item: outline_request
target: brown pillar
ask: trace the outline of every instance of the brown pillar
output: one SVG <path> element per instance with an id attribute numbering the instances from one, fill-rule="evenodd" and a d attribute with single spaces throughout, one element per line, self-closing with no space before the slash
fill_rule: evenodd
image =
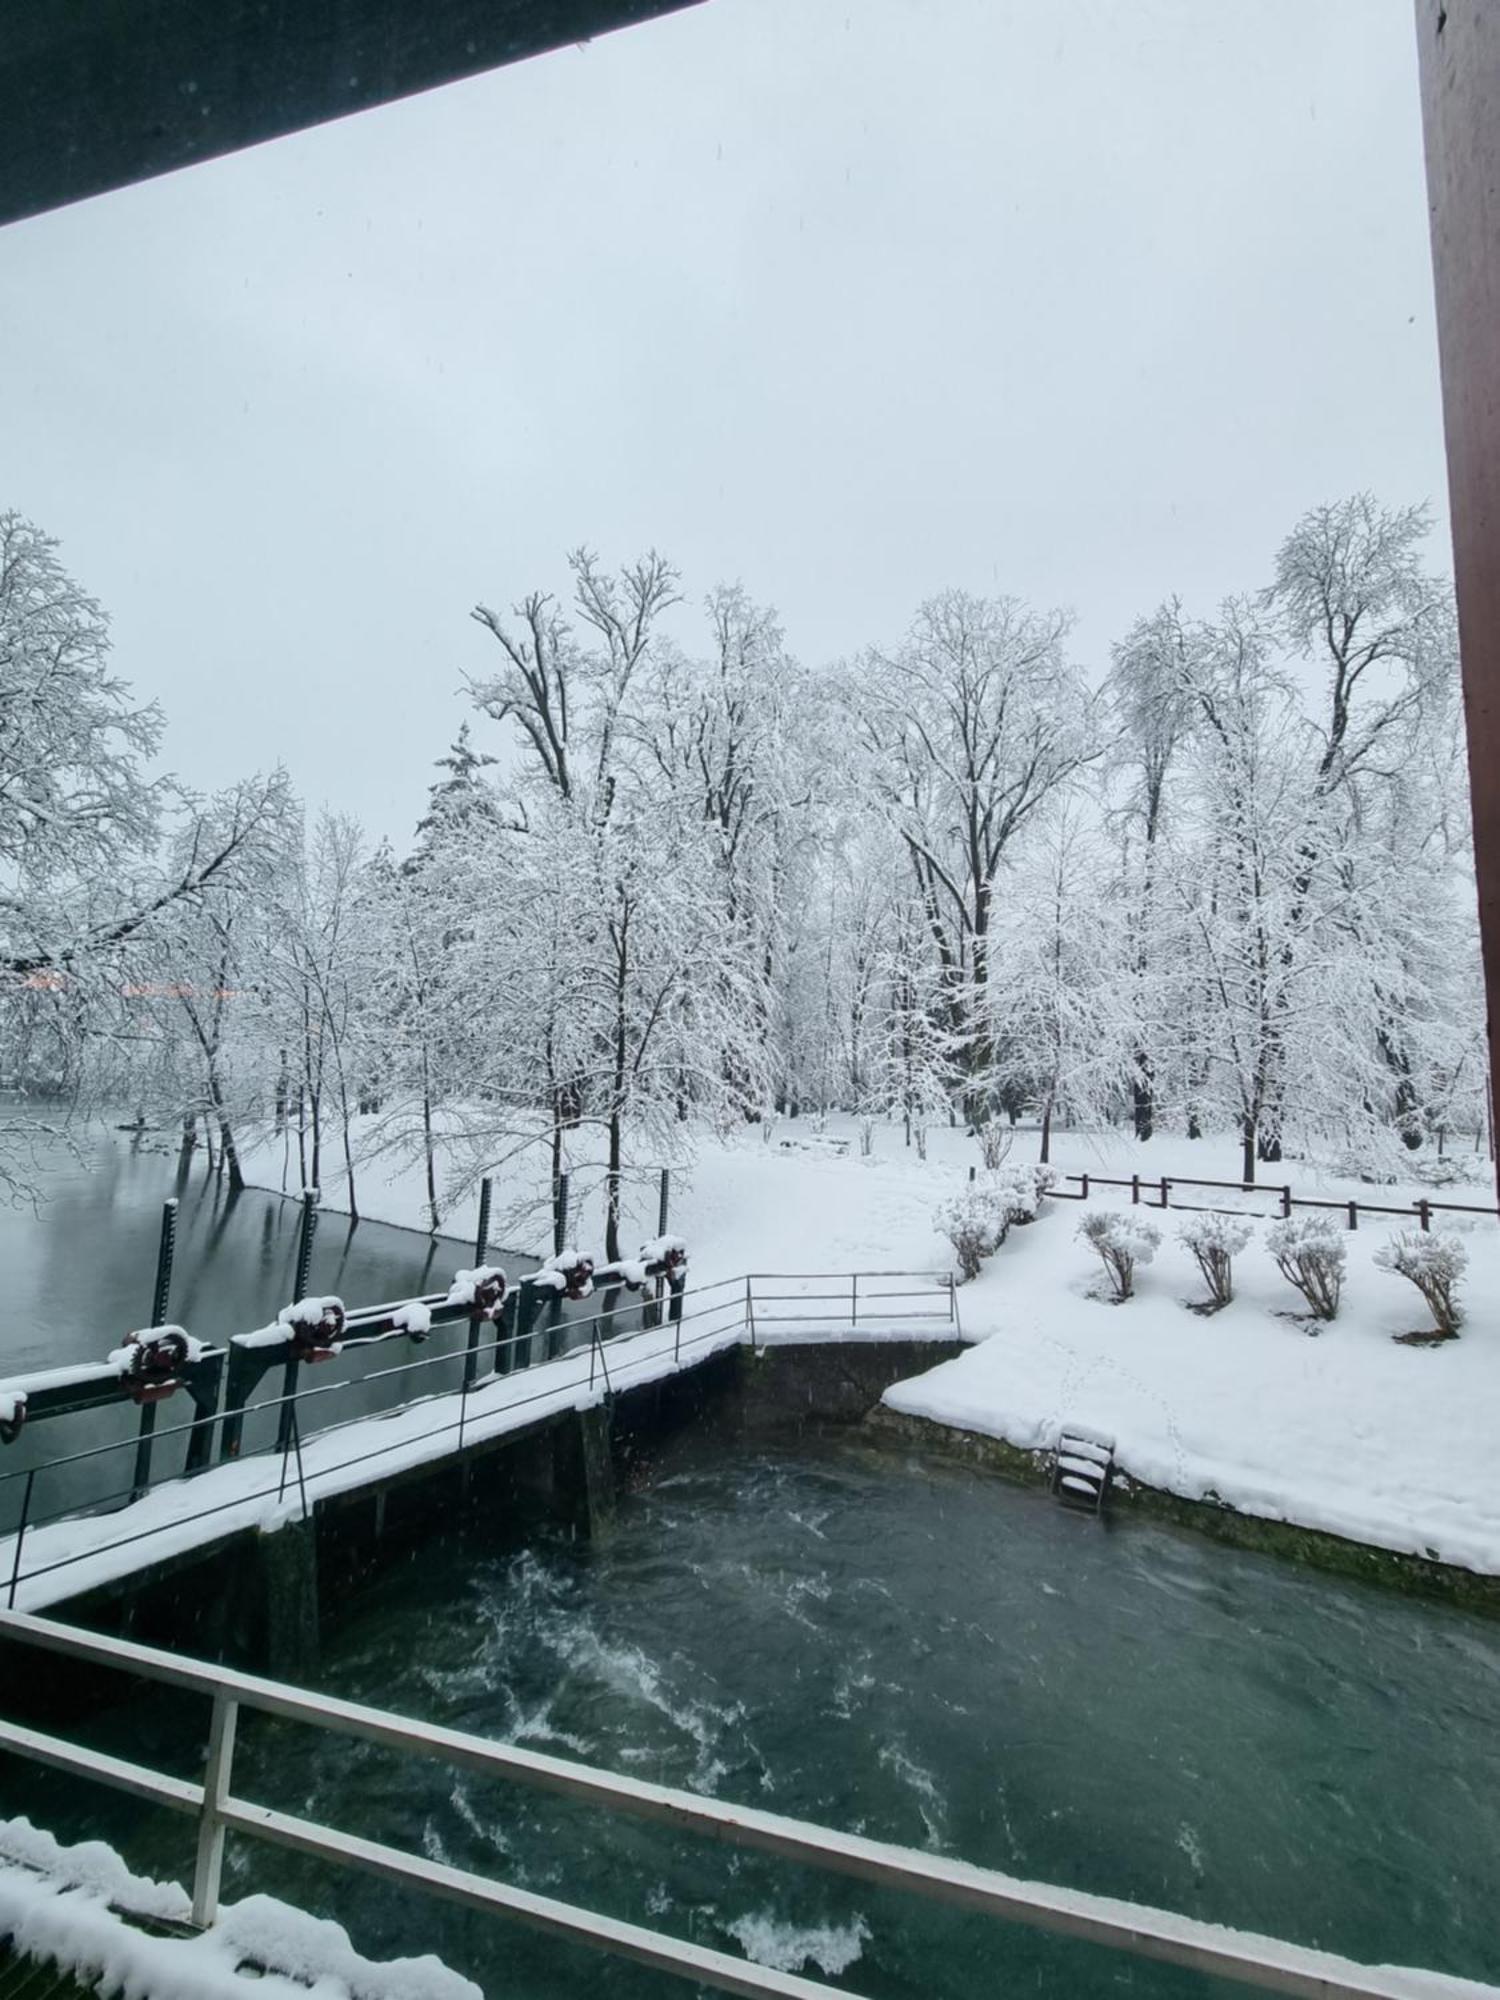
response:
<path id="1" fill-rule="evenodd" d="M 1470 781 L 1492 1079 L 1500 1074 L 1500 700 L 1500 4 L 1495 0 L 1416 0 L 1416 13 Z"/>

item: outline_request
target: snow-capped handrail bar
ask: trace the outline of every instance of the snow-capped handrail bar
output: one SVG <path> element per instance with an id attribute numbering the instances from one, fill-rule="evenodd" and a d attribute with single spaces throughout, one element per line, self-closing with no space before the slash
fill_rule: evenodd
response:
<path id="1" fill-rule="evenodd" d="M 510 1385 L 502 1407 L 520 1413 L 563 1392 L 557 1376 L 546 1371 L 532 1394 L 514 1394 L 517 1377 L 588 1357 L 588 1380 L 571 1385 L 592 1395 L 601 1372 L 606 1396 L 615 1392 L 605 1348 L 619 1348 L 625 1367 L 634 1357 L 680 1360 L 705 1343 L 736 1335 L 757 1343 L 757 1318 L 768 1329 L 902 1322 L 946 1322 L 960 1331 L 954 1282 L 950 1276 L 882 1271 L 874 1273 L 806 1274 L 805 1283 L 838 1285 L 835 1293 L 757 1294 L 754 1276 L 716 1280 L 655 1303 L 668 1317 L 620 1332 L 609 1331 L 637 1302 L 566 1321 L 568 1348 L 502 1370 L 499 1357 L 551 1339 L 550 1325 L 511 1335 L 500 1331 L 468 1348 L 426 1355 L 333 1382 L 306 1385 L 157 1431 L 157 1441 L 188 1434 L 233 1415 L 241 1421 L 269 1412 L 291 1413 L 288 1434 L 245 1455 L 280 1465 L 276 1482 L 220 1502 L 206 1500 L 188 1517 L 198 1522 L 285 1497 L 295 1460 L 296 1492 L 307 1514 L 306 1477 L 298 1408 L 330 1396 L 348 1395 L 434 1367 L 465 1368 L 461 1383 L 412 1393 L 382 1412 L 363 1411 L 320 1425 L 312 1436 L 322 1441 L 432 1404 L 445 1411 L 457 1400 L 457 1415 L 413 1435 L 403 1434 L 314 1470 L 314 1478 L 328 1479 L 402 1450 L 452 1436 L 461 1450 L 467 1425 L 487 1415 L 486 1399 L 503 1385 Z M 26 1481 L 20 1519 L 6 1554 L 8 1604 L 13 1608 L 21 1585 L 151 1540 L 184 1525 L 177 1515 L 22 1570 L 28 1535 L 73 1519 L 113 1516 L 114 1502 L 142 1497 L 133 1486 L 96 1496 L 84 1506 L 66 1505 L 47 1514 L 33 1510 L 32 1495 L 38 1476 L 137 1447 L 128 1436 L 0 1475 L 0 1490 L 18 1478 Z M 860 1280 L 919 1279 L 921 1292 L 859 1292 Z M 787 1313 L 782 1306 L 834 1303 L 838 1311 Z M 898 1301 L 941 1296 L 942 1310 L 922 1310 Z M 492 1363 L 491 1373 L 476 1372 L 483 1361 Z M 659 1341 L 654 1353 L 638 1343 Z M 804 1274 L 783 1274 L 783 1284 Z"/>
<path id="2" fill-rule="evenodd" d="M 321 1396 L 343 1393 L 420 1369 L 439 1366 L 457 1367 L 466 1358 L 463 1349 L 426 1356 L 362 1374 L 350 1379 L 301 1387 L 290 1394 L 273 1395 L 244 1406 L 238 1414 L 248 1417 L 294 1402 L 302 1403 Z M 135 1449 L 136 1439 L 129 1437 L 48 1459 L 41 1466 L 0 1472 L 0 1486 L 26 1478 L 31 1470 L 53 1470 L 110 1454 Z M 477 1351 L 481 1358 L 506 1348 L 515 1349 L 535 1337 L 530 1334 L 499 1337 L 482 1343 Z M 156 1429 L 155 1437 L 158 1442 L 199 1429 L 206 1419 L 199 1418 Z M 574 1319 L 565 1322 L 571 1332 L 620 1317 L 620 1308 Z M 731 1306 L 737 1311 L 742 1310 L 738 1299 L 682 1312 L 680 1323 L 685 1324 Z M 729 1286 L 743 1288 L 744 1278 L 734 1278 L 684 1292 L 685 1300 L 700 1293 Z M 491 1376 L 469 1387 L 473 1396 L 504 1376 Z M 644 1329 L 616 1336 L 617 1343 L 636 1339 L 640 1332 L 665 1329 Z M 345 1426 L 337 1424 L 323 1427 L 316 1435 L 323 1436 Z M 393 1415 L 413 1405 L 407 1402 L 381 1414 Z M 255 1456 L 273 1454 L 275 1446 L 267 1446 Z M 365 1421 L 372 1413 L 367 1413 L 346 1422 Z"/>
<path id="3" fill-rule="evenodd" d="M 1060 1887 L 640 1779 L 385 1711 L 25 1613 L 0 1612 L 0 1637 L 207 1697 L 214 1702 L 215 1722 L 204 1783 L 193 1785 L 9 1722 L 0 1722 L 0 1747 L 198 1815 L 200 1826 L 193 1915 L 201 1926 L 214 1920 L 224 1833 L 233 1831 L 430 1891 L 736 1994 L 819 1997 L 840 1991 L 473 1876 L 234 1796 L 231 1787 L 235 1716 L 242 1707 L 319 1730 L 434 1759 L 442 1763 L 950 1906 L 1310 2000 L 1452 2000 L 1498 1989 L 1415 1969 L 1363 1965 L 1334 1954 L 1077 1889 Z"/>
<path id="4" fill-rule="evenodd" d="M 418 1402 L 460 1399 L 460 1416 L 412 1437 L 403 1435 L 327 1466 L 316 1467 L 316 1477 L 327 1478 L 370 1463 L 385 1456 L 456 1433 L 461 1441 L 465 1425 L 464 1405 L 497 1384 L 512 1378 L 494 1376 L 466 1391 L 454 1390 Z M 18 1545 L 10 1583 L 11 1606 L 19 1585 L 150 1540 L 159 1535 L 181 1529 L 182 1521 L 175 1516 L 107 1542 L 96 1542 L 61 1558 L 21 1570 Z M 197 1509 L 192 1519 L 200 1521 L 283 1497 L 287 1481 L 286 1456 L 269 1447 L 260 1455 L 282 1465 L 278 1482 Z M 521 1411 L 536 1403 L 555 1401 L 558 1391 L 555 1385 L 545 1385 L 528 1396 L 511 1399 L 506 1408 Z M 323 1428 L 315 1435 L 321 1440 L 377 1419 L 357 1416 Z M 715 1327 L 674 1344 L 679 1352 L 720 1336 L 735 1328 Z M 75 1512 L 34 1524 L 38 1527 L 53 1525 L 60 1519 L 80 1518 Z M 417 1406 L 409 1403 L 386 1415 L 395 1415 Z M 624 1337 L 629 1340 L 646 1338 L 645 1333 Z M 667 1327 L 648 1330 L 666 1336 Z M 561 1359 L 582 1358 L 579 1353 Z"/>

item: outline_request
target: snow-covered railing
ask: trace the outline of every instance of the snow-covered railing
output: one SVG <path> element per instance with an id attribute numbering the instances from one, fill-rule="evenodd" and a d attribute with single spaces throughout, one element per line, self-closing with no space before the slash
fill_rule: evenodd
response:
<path id="1" fill-rule="evenodd" d="M 185 1779 L 9 1721 L 0 1721 L 0 1747 L 31 1762 L 128 1793 L 186 1816 L 197 1828 L 191 1920 L 207 1928 L 217 1915 L 226 1838 L 231 1833 L 411 1888 L 712 1989 L 757 2000 L 835 2000 L 849 1991 L 605 1915 L 238 1797 L 233 1788 L 237 1722 L 242 1709 L 409 1755 L 739 1848 L 912 1895 L 917 1899 L 1306 2000 L 1457 2000 L 1498 1990 L 1432 1973 L 1363 1965 L 1338 1955 L 1067 1887 L 1047 1884 L 534 1751 L 40 1618 L 0 1612 L 0 1639 L 170 1687 L 213 1704 L 203 1778 Z"/>
<path id="2" fill-rule="evenodd" d="M 871 1271 L 850 1273 L 756 1273 L 744 1278 L 747 1328 L 753 1340 L 767 1330 L 783 1337 L 787 1328 L 813 1327 L 825 1330 L 848 1325 L 853 1330 L 945 1321 L 959 1333 L 957 1279 L 953 1274 Z"/>
<path id="3" fill-rule="evenodd" d="M 343 1380 L 309 1383 L 294 1375 L 289 1389 L 225 1413 L 245 1421 L 264 1414 L 276 1419 L 276 1441 L 244 1454 L 245 1461 L 269 1460 L 267 1482 L 220 1500 L 209 1487 L 193 1518 L 206 1518 L 292 1497 L 306 1517 L 310 1504 L 304 1446 L 343 1435 L 358 1449 L 335 1456 L 321 1449 L 317 1476 L 336 1479 L 417 1447 L 461 1451 L 470 1426 L 500 1409 L 517 1414 L 558 1399 L 556 1364 L 576 1362 L 579 1394 L 612 1393 L 616 1374 L 632 1366 L 643 1352 L 670 1369 L 707 1347 L 784 1337 L 829 1338 L 840 1325 L 862 1333 L 948 1323 L 958 1332 L 956 1295 L 951 1277 L 887 1272 L 734 1277 L 692 1288 L 675 1284 L 665 1299 L 643 1300 L 631 1310 L 618 1303 L 628 1275 L 607 1264 L 596 1271 L 605 1299 L 599 1311 L 546 1325 L 497 1317 L 473 1323 L 467 1349 L 405 1360 Z M 65 1507 L 42 1513 L 32 1500 L 40 1475 L 66 1473 L 138 1447 L 127 1437 L 0 1477 L 0 1489 L 24 1479 L 24 1502 L 0 1584 L 13 1608 L 21 1585 L 137 1544 L 148 1562 L 154 1537 L 181 1529 L 182 1515 L 173 1509 L 159 1522 L 144 1521 L 111 1541 L 91 1536 L 86 1545 L 23 1568 L 24 1553 L 39 1530 L 98 1510 Z M 380 1412 L 382 1419 L 430 1406 L 436 1421 L 422 1431 L 394 1436 L 365 1409 L 321 1423 L 304 1435 L 303 1410 L 322 1415 L 373 1387 L 398 1389 L 398 1399 Z M 340 1346 L 374 1346 L 399 1334 L 420 1300 L 343 1314 Z M 284 1352 L 289 1328 L 306 1325 L 322 1340 L 330 1302 L 318 1299 L 301 1318 L 278 1321 L 275 1341 L 257 1346 L 272 1329 L 247 1337 L 251 1354 Z M 199 1429 L 196 1422 L 155 1431 L 157 1444 Z M 443 1384 L 430 1370 L 462 1370 L 458 1383 Z M 633 1309 L 643 1324 L 621 1327 L 622 1316 Z"/>
<path id="4" fill-rule="evenodd" d="M 1243 1208 L 1227 1209 L 1215 1204 L 1174 1199 L 1174 1190 L 1182 1188 L 1228 1191 L 1247 1196 L 1262 1196 L 1276 1204 L 1276 1214 L 1285 1219 L 1297 1208 L 1337 1213 L 1351 1232 L 1358 1229 L 1360 1214 L 1415 1218 L 1424 1232 L 1431 1228 L 1433 1214 L 1450 1213 L 1500 1217 L 1496 1204 L 1470 1204 L 1422 1197 L 1405 1205 L 1382 1204 L 1359 1198 L 1310 1197 L 1295 1193 L 1290 1184 L 1234 1182 L 1179 1175 L 1117 1178 L 1087 1173 L 1063 1175 L 1048 1189 L 1048 1198 L 1088 1201 L 1095 1189 L 1108 1188 L 1129 1191 L 1133 1205 L 1197 1212 L 1244 1213 Z"/>

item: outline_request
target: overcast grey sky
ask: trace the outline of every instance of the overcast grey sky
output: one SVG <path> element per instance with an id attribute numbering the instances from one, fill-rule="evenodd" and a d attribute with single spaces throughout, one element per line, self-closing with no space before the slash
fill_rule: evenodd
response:
<path id="1" fill-rule="evenodd" d="M 1387 500 L 1433 499 L 1447 568 L 1444 475 L 1410 0 L 712 0 L 685 13 L 0 231 L 0 494 L 63 540 L 65 562 L 113 613 L 119 669 L 168 708 L 167 762 L 204 787 L 282 759 L 301 789 L 403 839 L 420 810 L 433 763 L 463 718 L 462 673 L 492 665 L 468 607 L 565 584 L 564 551 L 583 540 L 618 561 L 653 543 L 679 562 L 694 598 L 723 578 L 780 607 L 793 651 L 814 662 L 899 634 L 919 599 L 951 583 L 1074 608 L 1076 656 L 1097 672 L 1129 620 L 1173 589 L 1201 607 L 1265 579 L 1277 541 L 1306 506 L 1368 485 Z"/>

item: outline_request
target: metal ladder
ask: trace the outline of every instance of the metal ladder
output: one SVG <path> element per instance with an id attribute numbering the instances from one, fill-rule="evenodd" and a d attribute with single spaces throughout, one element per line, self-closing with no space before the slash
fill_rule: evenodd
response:
<path id="1" fill-rule="evenodd" d="M 1114 1473 L 1114 1439 L 1077 1425 L 1061 1429 L 1053 1457 L 1051 1490 L 1062 1504 L 1098 1516 L 1102 1514 Z"/>

